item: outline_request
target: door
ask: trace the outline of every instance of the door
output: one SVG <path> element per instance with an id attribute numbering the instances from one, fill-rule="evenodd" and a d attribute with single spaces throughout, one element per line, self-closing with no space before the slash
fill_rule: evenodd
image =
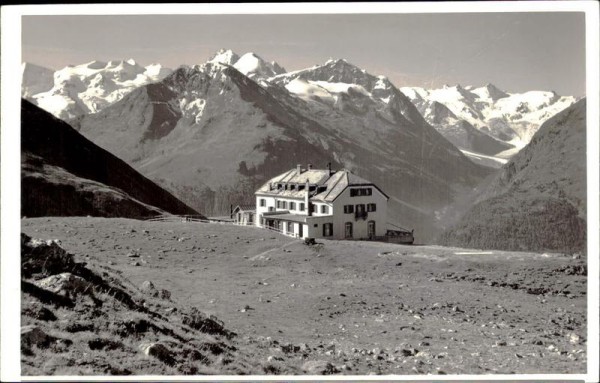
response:
<path id="1" fill-rule="evenodd" d="M 353 226 L 351 222 L 347 222 L 345 225 L 345 238 L 353 238 Z"/>
<path id="2" fill-rule="evenodd" d="M 299 238 L 303 238 L 303 227 L 304 225 L 300 223 L 298 223 L 298 234 Z"/>
<path id="3" fill-rule="evenodd" d="M 375 221 L 369 221 L 368 224 L 368 237 L 369 239 L 373 239 L 375 237 L 376 233 L 376 226 Z"/>

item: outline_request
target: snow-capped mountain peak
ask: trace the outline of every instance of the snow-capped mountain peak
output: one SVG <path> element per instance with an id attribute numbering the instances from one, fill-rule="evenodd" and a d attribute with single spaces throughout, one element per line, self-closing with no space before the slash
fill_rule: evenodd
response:
<path id="1" fill-rule="evenodd" d="M 234 65 L 238 61 L 240 57 L 236 53 L 229 49 L 220 49 L 206 62 L 216 63 L 220 63 L 230 65 Z"/>
<path id="2" fill-rule="evenodd" d="M 488 99 L 494 102 L 502 98 L 509 97 L 509 94 L 499 89 L 494 85 L 489 83 L 479 88 L 472 89 L 471 92 L 476 94 L 482 99 Z"/>
<path id="3" fill-rule="evenodd" d="M 410 98 L 427 120 L 441 133 L 463 150 L 475 151 L 473 137 L 478 136 L 480 141 L 485 138 L 487 151 L 480 153 L 508 158 L 527 144 L 543 122 L 564 109 L 576 101 L 574 97 L 561 97 L 554 92 L 532 91 L 521 93 L 508 93 L 489 83 L 479 88 L 445 85 L 438 89 L 427 90 L 419 87 L 404 87 L 400 90 Z M 449 118 L 448 112 L 435 103 L 443 104 L 454 116 Z M 499 153 L 498 143 L 505 145 L 505 150 Z"/>
<path id="4" fill-rule="evenodd" d="M 266 61 L 256 54 L 252 52 L 248 52 L 239 58 L 233 66 L 243 74 L 251 78 L 268 78 L 285 72 L 285 69 L 280 66 L 275 62 L 268 62 Z"/>
<path id="5" fill-rule="evenodd" d="M 146 67 L 140 65 L 132 58 L 123 60 L 112 60 L 107 62 L 95 60 L 79 65 L 70 65 L 53 73 L 51 82 L 43 89 L 27 96 L 39 106 L 60 118 L 67 120 L 89 113 L 94 113 L 119 100 L 126 94 L 138 87 L 151 82 L 159 81 L 172 72 L 170 69 L 164 68 L 159 64 L 152 64 Z"/>
<path id="6" fill-rule="evenodd" d="M 248 77 L 258 81 L 286 72 L 284 68 L 279 65 L 274 61 L 268 62 L 253 52 L 249 52 L 241 56 L 241 57 L 231 50 L 229 49 L 220 49 L 204 64 L 220 64 L 232 66 Z"/>

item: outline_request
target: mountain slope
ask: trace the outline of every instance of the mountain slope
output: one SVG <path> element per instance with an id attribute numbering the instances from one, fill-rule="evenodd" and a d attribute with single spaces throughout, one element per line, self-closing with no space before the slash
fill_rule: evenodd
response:
<path id="1" fill-rule="evenodd" d="M 22 216 L 41 216 L 86 215 L 136 218 L 169 212 L 175 214 L 198 214 L 190 208 L 137 172 L 125 163 L 83 137 L 67 124 L 25 100 L 22 100 L 21 115 L 22 189 Z"/>
<path id="2" fill-rule="evenodd" d="M 69 66 L 54 72 L 52 85 L 43 87 L 39 89 L 31 89 L 27 91 L 28 98 L 43 109 L 66 121 L 74 119 L 84 114 L 96 112 L 120 99 L 132 90 L 142 85 L 157 81 L 169 74 L 172 70 L 164 68 L 158 64 L 153 64 L 143 68 L 132 59 L 121 61 L 111 61 L 107 62 L 95 61 L 75 66 Z M 31 65 L 25 64 L 25 69 Z"/>
<path id="3" fill-rule="evenodd" d="M 85 116 L 78 125 L 82 134 L 125 160 L 142 173 L 165 186 L 196 208 L 216 214 L 228 211 L 230 203 L 252 202 L 255 189 L 274 175 L 299 163 L 323 167 L 330 161 L 335 169 L 345 167 L 379 184 L 392 198 L 397 223 L 411 227 L 432 227 L 436 210 L 450 202 L 461 190 L 472 188 L 489 171 L 472 163 L 425 121 L 411 102 L 385 78 L 373 76 L 342 60 L 332 61 L 316 67 L 255 81 L 231 66 L 212 60 L 202 65 L 180 68 L 160 82 L 140 87 L 116 103 L 95 114 Z M 320 86 L 329 97 L 310 98 L 290 87 L 294 81 Z M 222 55 L 228 59 L 235 56 L 224 51 Z"/>
<path id="4" fill-rule="evenodd" d="M 586 100 L 582 99 L 544 123 L 527 146 L 512 158 L 481 193 L 475 206 L 466 213 L 454 227 L 444 233 L 440 239 L 441 244 L 481 248 L 540 251 L 548 250 L 563 251 L 585 251 L 586 225 Z"/>

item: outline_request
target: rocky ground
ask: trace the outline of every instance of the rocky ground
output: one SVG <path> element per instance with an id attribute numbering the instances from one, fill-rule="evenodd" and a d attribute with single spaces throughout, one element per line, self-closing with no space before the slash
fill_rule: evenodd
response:
<path id="1" fill-rule="evenodd" d="M 586 373 L 586 259 L 578 254 L 543 254 L 471 250 L 432 246 L 407 246 L 372 242 L 322 241 L 314 246 L 261 229 L 218 224 L 149 222 L 124 219 L 86 218 L 37 218 L 22 220 L 22 231 L 33 238 L 60 240 L 60 247 L 73 256 L 65 265 L 49 270 L 37 265 L 32 272 L 23 272 L 22 362 L 23 374 L 356 374 L 543 374 Z"/>

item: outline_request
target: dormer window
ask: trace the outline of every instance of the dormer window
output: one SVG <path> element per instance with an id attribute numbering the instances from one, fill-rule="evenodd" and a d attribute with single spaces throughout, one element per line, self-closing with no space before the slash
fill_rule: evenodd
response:
<path id="1" fill-rule="evenodd" d="M 290 186 L 290 190 L 293 191 L 295 190 L 296 186 L 295 184 L 291 184 Z"/>
<path id="2" fill-rule="evenodd" d="M 305 186 L 306 185 L 298 185 L 298 191 L 304 190 Z"/>
<path id="3" fill-rule="evenodd" d="M 372 194 L 372 189 L 370 188 L 360 188 L 356 189 L 350 189 L 350 197 L 363 196 L 371 196 Z"/>
<path id="4" fill-rule="evenodd" d="M 279 183 L 277 185 L 277 189 L 280 190 L 283 188 L 283 184 Z"/>
<path id="5" fill-rule="evenodd" d="M 309 185 L 309 191 L 314 191 L 316 190 L 316 186 L 315 185 L 311 185 L 310 187 Z"/>

